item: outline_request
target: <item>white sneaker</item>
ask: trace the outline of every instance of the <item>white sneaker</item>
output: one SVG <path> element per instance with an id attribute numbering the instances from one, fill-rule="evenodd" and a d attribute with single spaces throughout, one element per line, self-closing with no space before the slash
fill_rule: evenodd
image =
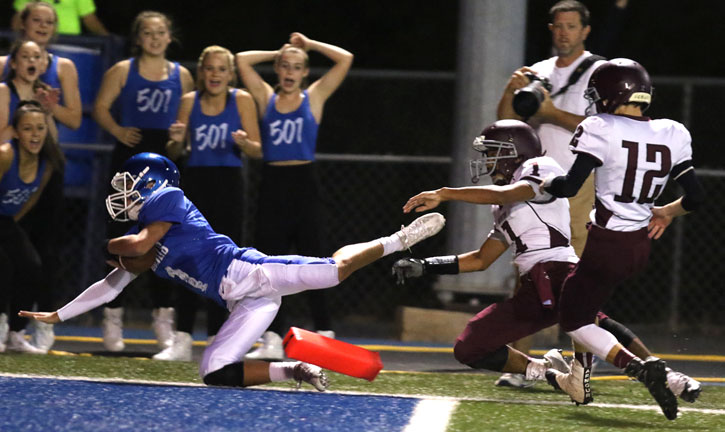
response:
<path id="1" fill-rule="evenodd" d="M 54 343 L 55 337 L 54 332 L 54 328 L 53 324 L 46 323 L 39 321 L 35 321 L 35 329 L 32 335 L 31 340 L 31 344 L 40 349 L 47 351 L 51 348 Z"/>
<path id="2" fill-rule="evenodd" d="M 6 343 L 8 336 L 9 327 L 8 322 L 8 316 L 4 313 L 0 313 L 0 353 L 4 352 L 6 348 Z"/>
<path id="3" fill-rule="evenodd" d="M 543 357 L 547 363 L 548 369 L 554 369 L 564 373 L 570 373 L 570 367 L 564 358 L 561 349 L 556 349 L 554 348 L 545 353 Z"/>
<path id="4" fill-rule="evenodd" d="M 554 388 L 562 390 L 570 396 L 571 400 L 577 404 L 585 405 L 593 401 L 590 384 L 591 372 L 591 368 L 582 366 L 578 360 L 572 359 L 569 373 L 563 373 L 555 369 L 549 369 L 546 373 L 546 379 Z"/>
<path id="5" fill-rule="evenodd" d="M 193 340 L 191 334 L 184 332 L 175 332 L 172 345 L 151 357 L 156 360 L 171 361 L 191 361 L 192 357 L 192 344 Z"/>
<path id="6" fill-rule="evenodd" d="M 123 325 L 122 321 L 123 313 L 123 308 L 119 307 L 120 308 L 104 308 L 103 312 L 104 318 L 102 324 L 103 342 L 104 346 L 107 350 L 115 352 L 122 351 L 125 346 L 123 339 L 122 329 Z"/>
<path id="7" fill-rule="evenodd" d="M 401 227 L 401 230 L 395 233 L 400 239 L 405 249 L 409 249 L 415 244 L 438 233 L 445 225 L 445 217 L 439 213 L 430 213 L 419 217 L 413 221 L 410 225 Z"/>
<path id="8" fill-rule="evenodd" d="M 297 382 L 297 388 L 299 389 L 303 381 L 310 384 L 315 387 L 318 391 L 323 392 L 328 388 L 328 379 L 324 371 L 320 367 L 303 362 L 299 362 L 294 368 L 293 377 Z"/>
<path id="9" fill-rule="evenodd" d="M 700 382 L 697 381 L 684 374 L 672 370 L 667 367 L 667 379 L 668 385 L 673 394 L 688 402 L 693 403 L 696 401 L 699 396 L 702 389 Z"/>
<path id="10" fill-rule="evenodd" d="M 7 350 L 31 354 L 46 354 L 47 351 L 37 348 L 29 343 L 25 338 L 25 329 L 18 332 L 10 331 L 8 337 Z"/>
<path id="11" fill-rule="evenodd" d="M 319 330 L 315 333 L 317 333 L 328 338 L 335 339 L 335 332 L 332 330 Z"/>
<path id="12" fill-rule="evenodd" d="M 152 327 L 157 340 L 157 344 L 161 350 L 171 347 L 174 343 L 174 307 L 162 308 L 153 309 L 152 314 L 153 320 Z"/>
<path id="13" fill-rule="evenodd" d="M 252 360 L 267 360 L 276 361 L 283 360 L 285 356 L 283 346 L 283 340 L 279 335 L 271 331 L 266 331 L 263 335 L 262 345 L 257 348 L 253 351 L 245 355 L 245 359 Z"/>
<path id="14" fill-rule="evenodd" d="M 507 387 L 526 388 L 531 387 L 535 385 L 535 381 L 531 380 L 526 380 L 524 374 L 510 373 L 503 373 L 497 380 L 495 383 L 496 386 Z"/>

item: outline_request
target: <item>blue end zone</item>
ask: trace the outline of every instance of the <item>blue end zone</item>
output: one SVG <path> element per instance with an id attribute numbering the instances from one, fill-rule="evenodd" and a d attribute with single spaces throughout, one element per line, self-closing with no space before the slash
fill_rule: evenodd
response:
<path id="1" fill-rule="evenodd" d="M 49 379 L 0 377 L 0 430 L 79 431 L 175 431 L 179 430 L 294 431 L 397 431 L 407 426 L 418 399 L 401 398 L 260 390 L 106 383 Z"/>

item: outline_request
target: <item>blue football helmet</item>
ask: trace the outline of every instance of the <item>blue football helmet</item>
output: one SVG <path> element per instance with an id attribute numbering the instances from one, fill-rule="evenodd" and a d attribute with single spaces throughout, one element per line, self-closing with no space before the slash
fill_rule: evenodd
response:
<path id="1" fill-rule="evenodd" d="M 106 198 L 106 207 L 112 219 L 122 222 L 138 219 L 139 212 L 146 199 L 156 192 L 168 186 L 179 187 L 179 171 L 175 164 L 168 158 L 155 153 L 145 152 L 133 156 L 126 161 L 119 172 L 115 174 L 111 181 L 112 188 L 117 191 Z"/>

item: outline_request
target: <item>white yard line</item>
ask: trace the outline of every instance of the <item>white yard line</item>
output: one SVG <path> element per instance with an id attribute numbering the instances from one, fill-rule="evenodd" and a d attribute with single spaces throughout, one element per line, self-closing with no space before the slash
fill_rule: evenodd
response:
<path id="1" fill-rule="evenodd" d="M 458 401 L 427 399 L 422 399 L 417 403 L 408 425 L 403 430 L 403 432 L 445 432 L 451 416 L 458 404 Z"/>
<path id="2" fill-rule="evenodd" d="M 533 400 L 520 399 L 516 400 L 506 399 L 470 397 L 454 397 L 418 394 L 395 394 L 347 391 L 327 391 L 323 394 L 333 394 L 357 396 L 371 396 L 405 398 L 433 402 L 437 401 L 452 404 L 456 404 L 461 401 L 467 401 L 527 405 L 566 406 L 571 406 L 573 402 L 563 401 Z M 113 378 L 41 375 L 37 374 L 20 374 L 0 372 L 0 377 L 23 378 L 39 378 L 76 381 L 86 381 L 112 383 L 170 386 L 197 387 L 208 387 L 201 383 L 179 382 Z M 617 404 L 603 403 L 590 403 L 586 407 L 640 410 L 660 412 L 660 408 L 654 405 Z M 680 404 L 679 408 L 680 412 L 688 412 L 719 415 L 725 415 L 725 409 L 693 408 Z M 297 390 L 291 387 L 276 387 L 266 386 L 262 387 L 245 388 L 246 391 L 278 391 L 319 393 L 313 390 Z M 441 407 L 445 405 L 444 404 L 434 406 Z"/>

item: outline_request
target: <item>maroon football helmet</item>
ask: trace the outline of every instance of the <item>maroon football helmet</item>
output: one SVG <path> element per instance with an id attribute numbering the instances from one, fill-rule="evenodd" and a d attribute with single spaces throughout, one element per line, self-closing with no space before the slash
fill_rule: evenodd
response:
<path id="1" fill-rule="evenodd" d="M 617 58 L 600 65 L 591 75 L 584 97 L 597 107 L 597 113 L 612 113 L 621 105 L 629 103 L 638 103 L 643 105 L 642 111 L 646 110 L 651 102 L 653 89 L 649 75 L 643 66 L 632 60 L 624 58 Z"/>
<path id="2" fill-rule="evenodd" d="M 480 135 L 474 139 L 473 148 L 482 154 L 483 158 L 469 161 L 472 178 L 472 182 L 477 183 L 480 176 L 490 175 L 494 184 L 499 185 L 505 185 L 510 183 L 514 173 L 524 161 L 542 155 L 542 150 L 539 138 L 533 128 L 520 120 L 499 120 L 483 129 Z"/>

